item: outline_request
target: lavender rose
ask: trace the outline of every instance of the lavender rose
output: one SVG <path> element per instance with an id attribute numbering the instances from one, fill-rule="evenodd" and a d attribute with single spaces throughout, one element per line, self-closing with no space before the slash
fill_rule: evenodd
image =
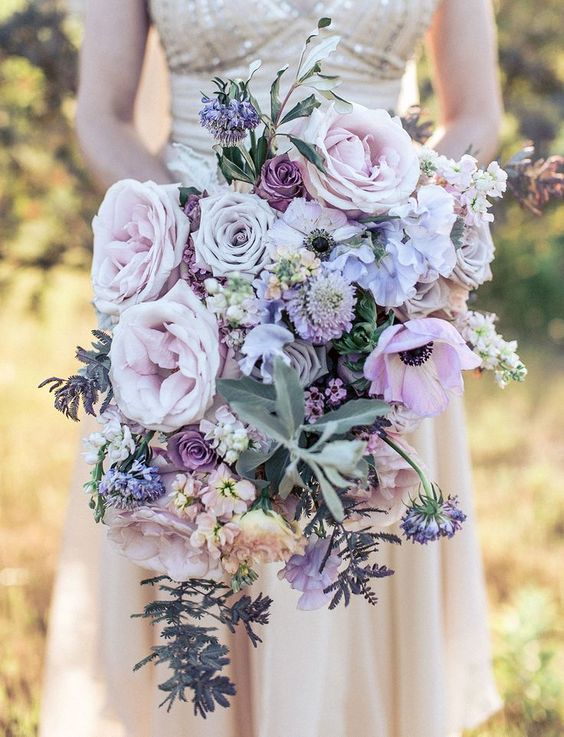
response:
<path id="1" fill-rule="evenodd" d="M 215 381 L 221 363 L 217 323 L 215 319 L 195 295 L 185 282 L 178 282 L 165 296 L 156 301 L 136 305 L 125 311 L 115 329 L 110 355 L 111 364 L 110 377 L 117 405 L 126 417 L 149 429 L 171 432 L 183 426 L 199 422 L 215 397 Z"/>
<path id="2" fill-rule="evenodd" d="M 179 468 L 192 471 L 208 472 L 214 469 L 216 465 L 217 456 L 207 441 L 197 429 L 187 429 L 173 435 L 168 438 L 167 447 L 168 455 L 172 463 Z"/>
<path id="3" fill-rule="evenodd" d="M 117 182 L 109 189 L 93 221 L 94 243 L 92 278 L 95 305 L 99 312 L 109 315 L 118 315 L 130 305 L 157 299 L 163 292 L 168 282 L 181 262 L 190 227 L 190 221 L 179 206 L 177 185 L 158 185 L 151 181 L 143 183 L 128 179 Z"/>
<path id="4" fill-rule="evenodd" d="M 262 168 L 260 182 L 255 191 L 257 195 L 266 200 L 270 206 L 284 213 L 292 200 L 305 195 L 305 189 L 300 169 L 297 163 L 290 160 L 287 154 L 283 154 L 266 161 Z"/>
<path id="5" fill-rule="evenodd" d="M 200 209 L 201 217 L 200 226 L 194 237 L 194 242 L 197 266 L 211 270 L 214 276 L 225 276 L 236 271 L 249 279 L 263 270 L 270 260 L 263 237 L 274 221 L 276 215 L 266 202 L 256 195 L 225 190 L 219 193 L 200 200 Z"/>
<path id="6" fill-rule="evenodd" d="M 490 265 L 494 257 L 494 246 L 488 223 L 483 223 L 476 227 L 466 227 L 463 234 L 462 245 L 456 250 L 457 260 L 451 278 L 469 290 L 475 289 L 485 282 L 491 280 L 492 276 Z"/>
<path id="7" fill-rule="evenodd" d="M 316 148 L 324 159 L 325 174 L 295 149 L 290 150 L 290 158 L 299 163 L 306 188 L 313 198 L 327 205 L 352 214 L 359 211 L 370 214 L 383 214 L 393 207 L 405 202 L 415 189 L 420 173 L 418 156 L 410 136 L 402 127 L 398 118 L 392 118 L 385 110 L 370 110 L 360 105 L 354 105 L 351 113 L 339 114 L 333 106 L 322 112 L 316 108 L 294 134 Z"/>

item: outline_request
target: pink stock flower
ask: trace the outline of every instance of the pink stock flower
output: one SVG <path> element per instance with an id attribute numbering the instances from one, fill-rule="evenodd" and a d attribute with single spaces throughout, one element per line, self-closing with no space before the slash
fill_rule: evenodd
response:
<path id="1" fill-rule="evenodd" d="M 217 519 L 216 515 L 208 511 L 200 514 L 196 519 L 196 528 L 192 534 L 190 540 L 195 549 L 205 548 L 211 559 L 217 560 L 221 557 L 223 550 L 231 545 L 239 533 L 239 529 L 237 525 L 231 522 L 223 524 Z"/>
<path id="2" fill-rule="evenodd" d="M 249 504 L 256 496 L 256 488 L 249 480 L 237 480 L 225 464 L 221 464 L 218 468 L 211 472 L 207 480 L 207 489 L 202 493 L 201 498 L 207 509 L 211 511 L 219 518 L 229 518 L 234 514 L 240 514 L 246 512 Z"/>
<path id="3" fill-rule="evenodd" d="M 477 368 L 482 360 L 468 348 L 463 338 L 453 325 L 439 318 L 421 318 L 386 328 L 380 338 L 377 346 L 368 357 L 364 366 L 364 376 L 371 381 L 370 394 L 383 396 L 384 400 L 390 402 L 401 402 L 419 416 L 435 416 L 444 411 L 449 403 L 449 393 L 461 394 L 463 390 L 462 371 Z"/>

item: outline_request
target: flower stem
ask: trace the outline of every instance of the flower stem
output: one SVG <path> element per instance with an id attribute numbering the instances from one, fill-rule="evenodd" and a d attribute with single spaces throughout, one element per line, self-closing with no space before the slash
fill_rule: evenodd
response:
<path id="1" fill-rule="evenodd" d="M 431 483 L 421 468 L 398 444 L 391 440 L 387 433 L 383 432 L 379 433 L 382 440 L 398 453 L 414 470 L 417 474 L 420 480 L 424 490 L 427 496 L 432 497 L 434 496 L 433 492 L 433 488 Z"/>

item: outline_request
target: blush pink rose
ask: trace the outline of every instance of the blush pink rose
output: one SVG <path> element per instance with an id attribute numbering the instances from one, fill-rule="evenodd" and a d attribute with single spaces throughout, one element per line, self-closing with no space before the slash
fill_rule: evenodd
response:
<path id="1" fill-rule="evenodd" d="M 179 205 L 177 185 L 158 185 L 150 181 L 143 183 L 130 179 L 117 182 L 109 189 L 93 221 L 94 243 L 92 278 L 95 306 L 103 314 L 118 315 L 130 305 L 157 299 L 161 295 L 180 264 L 189 233 L 190 221 Z"/>
<path id="2" fill-rule="evenodd" d="M 125 557 L 140 566 L 160 575 L 166 575 L 175 581 L 184 581 L 190 578 L 203 578 L 217 580 L 222 577 L 222 569 L 219 561 L 212 558 L 205 548 L 198 548 L 193 546 L 190 539 L 197 526 L 187 518 L 182 518 L 169 508 L 167 498 L 163 497 L 151 506 L 143 506 L 130 511 L 107 510 L 104 521 L 108 526 L 108 538 Z"/>
<path id="3" fill-rule="evenodd" d="M 125 311 L 115 329 L 110 355 L 111 366 L 110 377 L 117 405 L 126 417 L 149 429 L 171 432 L 183 426 L 199 422 L 212 402 L 215 394 L 215 380 L 220 367 L 220 354 L 217 322 L 184 281 L 177 283 L 165 296 L 156 301 L 136 305 Z"/>
<path id="4" fill-rule="evenodd" d="M 370 110 L 360 105 L 354 105 L 351 113 L 339 114 L 333 106 L 325 110 L 316 109 L 294 134 L 317 148 L 324 161 L 326 173 L 322 172 L 295 149 L 290 150 L 289 157 L 299 163 L 306 188 L 311 196 L 326 205 L 350 213 L 383 214 L 393 207 L 405 202 L 414 191 L 420 174 L 419 161 L 414 144 L 398 118 L 393 118 L 384 110 Z"/>

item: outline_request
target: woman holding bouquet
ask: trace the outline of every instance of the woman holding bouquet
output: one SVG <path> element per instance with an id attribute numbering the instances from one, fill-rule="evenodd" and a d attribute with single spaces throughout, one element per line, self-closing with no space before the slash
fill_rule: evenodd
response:
<path id="1" fill-rule="evenodd" d="M 458 495 L 468 516 L 464 529 L 449 545 L 383 547 L 381 558 L 396 574 L 379 583 L 379 602 L 375 608 L 354 600 L 350 607 L 304 613 L 296 610 L 296 598 L 269 568 L 261 572 L 260 587 L 275 600 L 269 632 L 256 652 L 240 637 L 232 639 L 232 674 L 239 690 L 231 708 L 218 710 L 205 721 L 193 716 L 190 705 L 177 704 L 170 713 L 160 709 L 154 668 L 133 675 L 130 667 L 147 653 L 156 635 L 145 621 L 129 622 L 129 613 L 142 610 L 148 593 L 137 584 L 147 574 L 108 550 L 84 513 L 71 509 L 53 612 L 41 737 L 205 737 L 449 737 L 483 721 L 499 706 L 491 672 L 484 588 L 472 514 L 471 483 L 462 404 L 456 398 L 439 418 L 425 420 L 409 437 L 437 483 Z M 371 110 L 397 110 L 405 67 L 426 32 L 442 121 L 430 144 L 441 153 L 458 158 L 471 146 L 484 161 L 495 153 L 500 115 L 493 23 L 488 0 L 337 0 L 327 2 L 251 0 L 121 0 L 95 0 L 88 4 L 77 118 L 78 131 L 86 157 L 99 180 L 106 186 L 124 178 L 199 185 L 214 180 L 214 162 L 208 133 L 199 123 L 200 94 L 212 76 L 243 77 L 251 60 L 262 58 L 262 78 L 269 82 L 284 63 L 296 64 L 304 39 L 320 15 L 330 16 L 341 43 L 325 69 L 342 77 L 342 94 Z M 150 24 L 156 25 L 167 57 L 171 81 L 171 139 L 192 149 L 180 157 L 171 145 L 160 155 L 152 155 L 144 146 L 131 121 Z M 255 87 L 261 104 L 268 96 L 268 88 Z"/>

